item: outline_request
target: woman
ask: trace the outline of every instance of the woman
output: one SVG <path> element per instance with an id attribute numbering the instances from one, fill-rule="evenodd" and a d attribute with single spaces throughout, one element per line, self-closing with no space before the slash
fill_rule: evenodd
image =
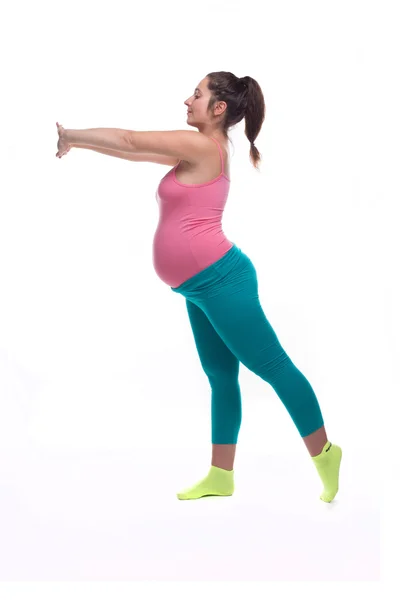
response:
<path id="1" fill-rule="evenodd" d="M 177 494 L 179 499 L 196 499 L 207 495 L 230 496 L 234 491 L 234 461 L 241 420 L 241 395 L 238 378 L 240 362 L 272 386 L 290 415 L 315 465 L 323 484 L 321 500 L 331 502 L 339 489 L 339 472 L 342 454 L 341 448 L 328 441 L 319 404 L 311 385 L 293 363 L 281 345 L 260 304 L 256 271 L 250 259 L 226 237 L 222 230 L 221 222 L 230 187 L 229 158 L 227 149 L 228 129 L 245 118 L 245 132 L 251 144 L 249 156 L 256 169 L 261 158 L 254 143 L 265 117 L 265 105 L 262 91 L 258 83 L 250 77 L 238 78 L 230 72 L 211 72 L 199 83 L 192 96 L 184 102 L 188 109 L 187 123 L 199 131 L 164 131 L 144 132 L 114 129 L 65 130 L 57 124 L 59 135 L 57 156 L 61 158 L 72 147 L 90 148 L 106 154 L 130 160 L 156 162 L 174 167 L 162 179 L 157 189 L 157 199 L 160 205 L 160 219 L 153 243 L 153 263 L 158 276 L 175 292 L 184 296 L 191 326 L 200 361 L 211 387 L 212 458 L 209 473 L 201 481 Z"/>

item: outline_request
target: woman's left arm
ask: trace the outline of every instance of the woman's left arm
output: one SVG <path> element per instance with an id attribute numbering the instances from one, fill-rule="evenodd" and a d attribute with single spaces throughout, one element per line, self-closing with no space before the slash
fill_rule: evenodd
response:
<path id="1" fill-rule="evenodd" d="M 79 144 L 115 150 L 127 152 L 134 152 L 134 149 L 130 140 L 130 130 L 115 128 L 94 128 L 90 129 L 65 129 L 65 141 L 70 144 Z"/>

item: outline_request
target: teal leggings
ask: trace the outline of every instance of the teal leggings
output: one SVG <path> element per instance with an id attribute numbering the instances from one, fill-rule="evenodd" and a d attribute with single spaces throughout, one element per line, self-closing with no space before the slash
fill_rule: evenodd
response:
<path id="1" fill-rule="evenodd" d="M 265 315 L 259 301 L 257 275 L 253 263 L 235 244 L 222 258 L 172 290 L 185 296 L 188 314 L 202 368 L 207 376 L 211 387 L 211 431 L 213 444 L 236 444 L 242 419 L 241 393 L 238 379 L 240 362 L 272 386 L 290 415 L 301 436 L 305 437 L 324 425 L 319 403 L 309 382 L 287 355 Z"/>

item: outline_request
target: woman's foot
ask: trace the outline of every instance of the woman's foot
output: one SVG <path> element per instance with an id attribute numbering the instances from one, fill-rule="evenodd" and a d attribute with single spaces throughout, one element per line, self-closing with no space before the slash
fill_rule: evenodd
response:
<path id="1" fill-rule="evenodd" d="M 312 457 L 312 459 L 316 467 L 324 486 L 324 489 L 320 497 L 321 500 L 328 503 L 332 501 L 336 495 L 339 489 L 339 474 L 342 456 L 342 451 L 340 447 L 332 444 L 328 441 L 319 455 Z"/>
<path id="2" fill-rule="evenodd" d="M 231 496 L 234 491 L 234 471 L 228 471 L 212 465 L 207 476 L 203 479 L 189 488 L 187 488 L 177 494 L 178 499 L 182 500 L 197 499 L 206 496 Z"/>

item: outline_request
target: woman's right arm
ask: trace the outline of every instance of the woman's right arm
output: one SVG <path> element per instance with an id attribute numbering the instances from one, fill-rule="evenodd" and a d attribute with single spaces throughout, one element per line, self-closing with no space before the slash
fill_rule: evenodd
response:
<path id="1" fill-rule="evenodd" d="M 151 162 L 171 166 L 176 166 L 180 159 L 173 157 L 159 154 L 126 152 L 92 146 L 77 144 L 70 144 L 74 148 L 80 148 L 92 150 L 107 155 L 136 162 Z"/>

